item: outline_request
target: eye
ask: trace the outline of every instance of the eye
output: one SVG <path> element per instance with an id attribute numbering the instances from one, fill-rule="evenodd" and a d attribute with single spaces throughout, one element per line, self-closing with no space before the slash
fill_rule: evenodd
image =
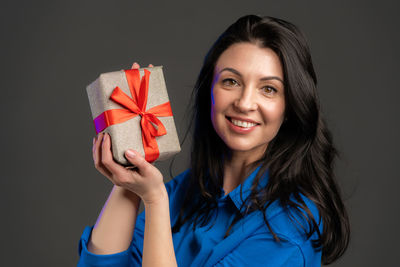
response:
<path id="1" fill-rule="evenodd" d="M 237 86 L 240 84 L 237 81 L 231 78 L 227 78 L 223 80 L 222 79 L 222 84 L 226 86 Z"/>
<path id="2" fill-rule="evenodd" d="M 262 88 L 263 93 L 267 95 L 272 95 L 276 93 L 277 91 L 274 87 L 270 86 L 266 86 Z"/>

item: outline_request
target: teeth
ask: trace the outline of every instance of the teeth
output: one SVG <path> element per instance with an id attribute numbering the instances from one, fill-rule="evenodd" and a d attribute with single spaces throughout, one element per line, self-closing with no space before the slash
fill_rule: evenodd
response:
<path id="1" fill-rule="evenodd" d="M 241 127 L 246 128 L 252 127 L 256 125 L 256 123 L 242 121 L 234 119 L 231 119 L 232 123 L 237 126 Z"/>

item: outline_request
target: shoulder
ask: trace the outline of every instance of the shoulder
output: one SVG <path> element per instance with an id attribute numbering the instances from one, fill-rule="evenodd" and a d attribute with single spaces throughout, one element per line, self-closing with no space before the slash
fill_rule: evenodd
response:
<path id="1" fill-rule="evenodd" d="M 190 170 L 188 169 L 176 176 L 172 179 L 165 183 L 165 186 L 167 190 L 169 197 L 172 197 L 175 193 L 175 192 L 183 187 L 186 187 L 189 179 Z"/>
<path id="2" fill-rule="evenodd" d="M 322 221 L 318 209 L 316 205 L 313 201 L 301 194 L 300 195 L 300 201 L 291 196 L 291 201 L 299 205 L 297 208 L 293 206 L 282 206 L 279 201 L 275 201 L 269 205 L 269 206 L 266 210 L 266 217 L 273 227 L 274 231 L 291 236 L 302 237 L 304 230 L 309 231 L 309 223 L 313 218 L 318 225 L 320 230 L 322 231 Z"/>
<path id="3" fill-rule="evenodd" d="M 171 218 L 175 218 L 178 215 L 186 193 L 189 182 L 190 176 L 190 169 L 187 169 L 187 170 L 181 173 L 166 183 L 165 186 L 168 193 L 169 200 L 170 206 L 170 214 Z"/>
<path id="4" fill-rule="evenodd" d="M 310 225 L 312 218 L 316 221 L 321 235 L 323 230 L 322 220 L 317 207 L 313 201 L 301 194 L 300 194 L 298 199 L 292 197 L 292 201 L 300 205 L 299 208 L 288 206 L 284 207 L 277 201 L 271 204 L 266 211 L 267 218 L 272 230 L 281 241 L 289 243 L 298 248 L 306 263 L 315 262 L 320 262 L 322 254 L 320 249 L 313 247 L 313 240 L 318 239 L 318 234 L 315 230 L 310 237 L 306 234 L 311 230 Z M 270 232 L 268 228 L 266 231 Z M 310 266 L 307 263 L 306 266 Z"/>

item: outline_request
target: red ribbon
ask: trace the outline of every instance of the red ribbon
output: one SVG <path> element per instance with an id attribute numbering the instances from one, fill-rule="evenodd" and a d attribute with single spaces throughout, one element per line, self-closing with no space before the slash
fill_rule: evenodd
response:
<path id="1" fill-rule="evenodd" d="M 152 108 L 146 111 L 150 71 L 144 69 L 144 76 L 140 80 L 140 74 L 138 69 L 133 69 L 129 70 L 124 70 L 132 97 L 130 97 L 126 94 L 117 86 L 113 91 L 110 97 L 110 99 L 126 108 L 123 109 L 113 109 L 105 111 L 94 119 L 95 128 L 97 134 L 109 126 L 127 121 L 139 115 L 141 116 L 142 139 L 145 155 L 145 159 L 149 162 L 154 162 L 159 156 L 159 149 L 155 137 L 165 135 L 166 131 L 165 127 L 157 117 L 163 117 L 172 116 L 172 112 L 170 102 L 167 102 Z"/>

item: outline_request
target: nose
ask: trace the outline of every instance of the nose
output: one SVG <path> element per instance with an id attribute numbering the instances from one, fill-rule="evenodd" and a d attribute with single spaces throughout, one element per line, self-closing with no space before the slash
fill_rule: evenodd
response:
<path id="1" fill-rule="evenodd" d="M 256 90 L 254 90 L 254 88 L 247 86 L 249 87 L 245 87 L 242 91 L 241 94 L 239 94 L 237 99 L 235 100 L 234 105 L 237 110 L 244 113 L 256 110 L 257 109 L 256 96 Z"/>

